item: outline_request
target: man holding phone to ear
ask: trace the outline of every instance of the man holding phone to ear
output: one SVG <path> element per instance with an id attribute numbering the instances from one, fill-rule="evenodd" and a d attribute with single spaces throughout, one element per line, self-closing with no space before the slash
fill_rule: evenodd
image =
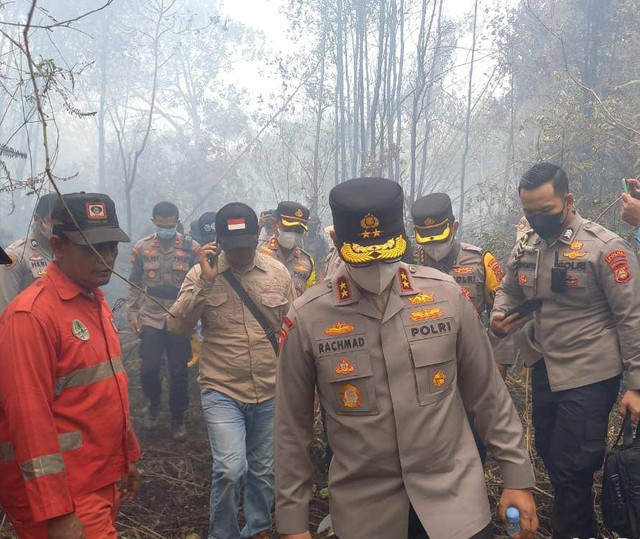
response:
<path id="1" fill-rule="evenodd" d="M 491 329 L 498 335 L 507 335 L 523 327 L 529 318 L 530 308 L 534 309 L 533 319 L 517 337 L 523 341 L 521 348 L 527 366 L 532 368 L 533 421 L 537 451 L 546 466 L 555 491 L 553 518 L 553 539 L 598 537 L 598 526 L 593 507 L 593 474 L 601 467 L 605 453 L 609 414 L 617 398 L 623 371 L 626 389 L 619 411 L 623 414 L 630 412 L 634 424 L 640 417 L 640 341 L 636 335 L 640 323 L 640 289 L 637 285 L 640 269 L 637 259 L 627 242 L 598 224 L 584 219 L 575 211 L 566 174 L 561 168 L 549 163 L 541 163 L 532 167 L 520 180 L 519 193 L 524 213 L 531 226 L 514 249 L 492 310 Z M 525 300 L 542 300 L 537 305 Z"/>
<path id="2" fill-rule="evenodd" d="M 247 538 L 258 539 L 268 536 L 274 497 L 273 447 L 274 443 L 274 408 L 277 336 L 294 294 L 291 278 L 285 266 L 276 260 L 257 252 L 259 229 L 257 216 L 251 208 L 241 203 L 230 203 L 219 210 L 215 222 L 218 243 L 207 243 L 198 252 L 200 261 L 188 273 L 167 322 L 170 331 L 183 335 L 190 334 L 200 319 L 203 340 L 199 367 L 202 405 L 213 454 L 213 473 L 210 506 L 209 539 Z M 244 508 L 246 524 L 241 532 L 238 523 L 238 506 L 244 482 Z"/>

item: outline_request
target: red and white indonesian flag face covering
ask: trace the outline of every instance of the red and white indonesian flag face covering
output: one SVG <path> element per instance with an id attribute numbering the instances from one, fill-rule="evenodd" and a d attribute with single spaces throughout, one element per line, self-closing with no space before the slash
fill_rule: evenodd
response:
<path id="1" fill-rule="evenodd" d="M 246 228 L 246 223 L 244 218 L 237 218 L 233 219 L 228 219 L 227 223 L 227 227 L 229 231 L 240 230 L 245 230 Z"/>

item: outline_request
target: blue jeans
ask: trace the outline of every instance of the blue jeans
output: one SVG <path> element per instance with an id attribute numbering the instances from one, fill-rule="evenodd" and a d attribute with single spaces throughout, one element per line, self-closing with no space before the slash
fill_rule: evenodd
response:
<path id="1" fill-rule="evenodd" d="M 209 539 L 228 539 L 249 538 L 261 531 L 270 529 L 272 521 L 271 515 L 274 499 L 274 398 L 258 404 L 242 403 L 212 389 L 204 388 L 201 395 L 204 418 L 207 426 L 213 457 L 213 468 L 210 507 Z M 244 486 L 244 512 L 246 524 L 241 532 L 238 523 L 238 510 L 243 482 Z"/>

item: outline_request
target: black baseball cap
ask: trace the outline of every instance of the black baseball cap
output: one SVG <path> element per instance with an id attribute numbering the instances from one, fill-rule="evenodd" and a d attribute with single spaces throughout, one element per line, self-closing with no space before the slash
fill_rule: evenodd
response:
<path id="1" fill-rule="evenodd" d="M 382 178 L 356 178 L 337 185 L 330 191 L 329 202 L 332 212 L 338 250 L 342 259 L 351 265 L 367 264 L 377 261 L 389 261 L 401 259 L 408 247 L 408 243 L 404 226 L 403 206 L 404 200 L 402 188 L 398 183 Z"/>
<path id="2" fill-rule="evenodd" d="M 130 238 L 124 231 L 120 229 L 114 202 L 110 197 L 104 194 L 80 192 L 62 195 L 64 201 L 87 240 L 92 244 L 111 242 L 129 242 Z M 83 245 L 87 244 L 67 210 L 58 199 L 54 205 L 51 216 L 54 234 L 63 234 L 76 244 Z"/>
<path id="3" fill-rule="evenodd" d="M 47 217 L 51 214 L 53 207 L 58 197 L 57 193 L 47 193 L 40 196 L 37 202 L 35 210 L 35 214 L 43 217 Z"/>
<path id="4" fill-rule="evenodd" d="M 224 206 L 218 211 L 215 221 L 215 227 L 218 241 L 223 249 L 232 249 L 246 247 L 256 248 L 258 243 L 259 230 L 258 219 L 253 209 L 243 203 L 235 202 Z"/>
<path id="5" fill-rule="evenodd" d="M 415 201 L 411 209 L 414 226 L 415 239 L 418 244 L 424 244 L 434 242 L 443 242 L 450 239 L 453 227 L 455 221 L 450 198 L 446 193 L 432 193 Z"/>
<path id="6" fill-rule="evenodd" d="M 215 241 L 216 233 L 216 222 L 217 212 L 206 212 L 200 216 L 197 223 L 198 228 L 199 236 L 203 243 L 209 243 Z"/>
<path id="7" fill-rule="evenodd" d="M 0 249 L 0 265 L 11 265 L 13 261 L 12 260 L 7 254 L 1 246 Z"/>

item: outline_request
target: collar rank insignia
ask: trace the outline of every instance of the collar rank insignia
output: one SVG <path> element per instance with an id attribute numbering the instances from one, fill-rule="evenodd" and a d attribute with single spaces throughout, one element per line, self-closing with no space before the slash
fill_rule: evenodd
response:
<path id="1" fill-rule="evenodd" d="M 336 289 L 338 292 L 338 298 L 340 302 L 350 301 L 352 299 L 352 295 L 349 284 L 348 280 L 344 277 L 339 277 L 336 281 Z"/>
<path id="2" fill-rule="evenodd" d="M 358 234 L 364 239 L 379 238 L 384 231 L 378 229 L 379 221 L 377 217 L 371 213 L 367 213 L 360 223 L 363 230 L 364 231 Z"/>
<path id="3" fill-rule="evenodd" d="M 518 276 L 518 281 L 520 285 L 524 285 L 527 284 L 528 280 L 528 278 L 526 274 L 523 273 Z"/>
<path id="4" fill-rule="evenodd" d="M 75 337 L 82 341 L 88 341 L 90 338 L 90 333 L 88 329 L 84 323 L 77 319 L 72 320 L 72 332 Z"/>
<path id="5" fill-rule="evenodd" d="M 352 384 L 345 384 L 340 390 L 340 395 L 341 401 L 344 407 L 349 408 L 357 408 L 361 406 L 362 402 L 362 394 L 360 388 Z"/>
<path id="6" fill-rule="evenodd" d="M 415 306 L 424 304 L 428 303 L 432 303 L 436 300 L 434 294 L 425 294 L 421 289 L 417 295 L 409 298 L 409 303 Z"/>
<path id="7" fill-rule="evenodd" d="M 398 274 L 400 282 L 401 289 L 404 291 L 414 291 L 407 269 L 401 266 L 398 270 Z"/>
<path id="8" fill-rule="evenodd" d="M 440 370 L 439 370 L 434 373 L 434 374 L 432 378 L 432 382 L 434 387 L 438 388 L 443 387 L 446 381 L 446 375 L 444 371 Z"/>
<path id="9" fill-rule="evenodd" d="M 572 228 L 567 228 L 564 233 L 563 232 L 562 238 L 566 240 L 570 240 L 573 237 L 574 231 Z"/>
<path id="10" fill-rule="evenodd" d="M 350 362 L 346 359 L 342 359 L 339 365 L 336 367 L 335 372 L 338 375 L 344 376 L 353 373 L 355 370 L 355 366 L 349 363 Z"/>
<path id="11" fill-rule="evenodd" d="M 584 246 L 584 243 L 580 241 L 574 241 L 569 245 L 570 251 L 563 253 L 563 256 L 572 260 L 574 260 L 578 258 L 582 258 L 586 256 L 587 253 L 581 252 Z"/>
<path id="12" fill-rule="evenodd" d="M 271 237 L 269 241 L 269 247 L 272 249 L 277 249 L 278 245 L 278 243 L 275 237 Z"/>
<path id="13" fill-rule="evenodd" d="M 440 308 L 425 308 L 411 313 L 411 319 L 414 321 L 422 321 L 440 318 L 444 315 L 443 314 Z"/>
<path id="14" fill-rule="evenodd" d="M 354 332 L 354 326 L 350 325 L 350 324 L 338 321 L 334 324 L 328 328 L 324 330 L 324 333 L 329 336 L 334 336 L 346 334 Z"/>

